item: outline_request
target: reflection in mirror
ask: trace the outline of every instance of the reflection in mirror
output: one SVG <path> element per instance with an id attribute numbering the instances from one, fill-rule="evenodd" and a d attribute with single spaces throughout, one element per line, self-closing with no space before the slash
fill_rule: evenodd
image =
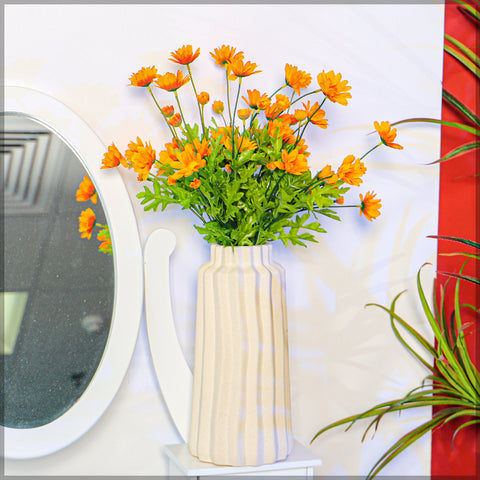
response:
<path id="1" fill-rule="evenodd" d="M 75 193 L 86 172 L 81 162 L 67 145 L 48 129 L 24 115 L 5 114 L 0 156 L 3 167 L 4 210 L 1 215 L 4 226 L 4 280 L 2 300 L 5 315 L 3 337 L 0 342 L 4 380 L 1 384 L 0 407 L 3 414 L 2 425 L 17 429 L 38 427 L 50 423 L 69 409 L 79 398 L 88 386 L 98 367 L 109 335 L 114 299 L 114 272 L 113 257 L 99 252 L 95 232 L 90 241 L 79 237 L 79 217 L 81 210 L 94 208 L 98 223 L 106 224 L 105 214 L 99 200 L 95 206 L 90 200 L 80 203 L 76 201 Z"/>

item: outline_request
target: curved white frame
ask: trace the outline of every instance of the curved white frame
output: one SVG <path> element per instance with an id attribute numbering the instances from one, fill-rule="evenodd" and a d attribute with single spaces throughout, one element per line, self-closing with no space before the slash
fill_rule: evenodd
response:
<path id="1" fill-rule="evenodd" d="M 175 235 L 171 231 L 164 229 L 157 229 L 150 234 L 144 247 L 145 297 L 145 312 L 147 332 L 152 359 L 158 382 L 162 391 L 163 397 L 176 427 L 185 442 L 188 442 L 189 437 L 193 388 L 193 375 L 186 361 L 176 333 L 171 304 L 169 269 L 169 259 L 174 250 L 176 243 Z M 159 290 L 158 285 L 163 285 Z"/>
<path id="2" fill-rule="evenodd" d="M 52 97 L 37 91 L 22 87 L 4 87 L 4 112 L 25 115 L 44 125 L 57 134 L 72 150 L 80 160 L 99 190 L 99 195 L 106 214 L 113 242 L 115 273 L 115 293 L 112 320 L 106 346 L 100 363 L 90 383 L 78 401 L 65 413 L 50 423 L 36 428 L 20 429 L 4 427 L 4 456 L 8 458 L 32 458 L 47 455 L 68 446 L 91 428 L 105 411 L 115 396 L 129 366 L 138 337 L 143 305 L 143 275 L 142 252 L 135 215 L 126 189 L 119 172 L 114 169 L 100 170 L 100 163 L 106 148 L 88 125 L 67 107 Z"/>

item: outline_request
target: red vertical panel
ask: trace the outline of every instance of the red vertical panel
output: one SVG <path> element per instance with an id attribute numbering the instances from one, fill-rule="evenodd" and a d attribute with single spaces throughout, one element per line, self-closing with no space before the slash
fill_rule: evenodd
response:
<path id="1" fill-rule="evenodd" d="M 480 177 L 476 177 L 480 172 L 478 165 L 480 159 L 478 152 L 468 154 L 453 160 L 442 163 L 440 169 L 439 234 L 461 237 L 479 241 L 477 221 L 479 200 L 478 193 Z M 432 437 L 432 456 L 431 473 L 432 477 L 457 478 L 480 478 L 480 428 L 469 427 L 459 432 L 454 441 L 453 450 L 451 441 L 453 434 L 461 422 L 452 422 L 433 432 Z M 445 53 L 444 58 L 443 87 L 478 114 L 477 103 L 479 96 L 479 83 L 474 75 L 449 54 Z M 447 1 L 445 8 L 445 33 L 457 39 L 479 54 L 476 41 L 479 25 L 460 11 L 457 3 Z M 458 244 L 446 241 L 439 241 L 438 250 L 438 271 L 458 272 L 464 261 L 462 257 L 448 257 L 441 254 L 467 249 Z M 442 155 L 467 142 L 475 140 L 474 135 L 448 127 L 442 127 L 441 138 L 441 147 Z M 470 322 L 476 324 L 476 328 L 470 327 L 467 343 L 475 364 L 479 368 L 480 325 L 478 315 L 462 310 L 462 319 L 464 323 Z M 463 281 L 460 300 L 465 303 L 479 305 L 479 291 L 474 285 Z M 465 123 L 465 119 L 444 101 L 442 109 L 442 119 Z M 453 288 L 447 289 L 447 303 L 450 309 L 453 303 Z M 444 285 L 446 277 L 438 274 L 438 283 Z M 480 273 L 474 271 L 475 266 L 473 262 L 469 267 L 469 274 Z M 468 3 L 476 5 L 474 0 Z"/>

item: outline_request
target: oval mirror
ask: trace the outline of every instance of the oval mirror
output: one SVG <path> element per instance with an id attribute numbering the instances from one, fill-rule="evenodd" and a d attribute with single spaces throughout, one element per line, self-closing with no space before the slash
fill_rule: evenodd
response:
<path id="1" fill-rule="evenodd" d="M 85 123 L 65 106 L 51 97 L 32 90 L 18 87 L 6 87 L 1 156 L 3 172 L 4 208 L 3 212 L 5 265 L 2 299 L 5 313 L 3 340 L 0 345 L 4 376 L 0 401 L 3 413 L 4 455 L 8 458 L 31 458 L 48 454 L 67 446 L 81 436 L 97 421 L 114 397 L 129 365 L 137 339 L 142 311 L 143 289 L 142 253 L 133 209 L 118 171 L 100 169 L 105 147 Z M 97 226 L 89 239 L 80 237 L 78 216 L 89 207 L 95 213 Z M 95 186 L 97 198 L 78 202 L 75 193 L 86 176 Z M 110 255 L 99 250 L 98 225 L 108 225 L 111 239 Z"/>

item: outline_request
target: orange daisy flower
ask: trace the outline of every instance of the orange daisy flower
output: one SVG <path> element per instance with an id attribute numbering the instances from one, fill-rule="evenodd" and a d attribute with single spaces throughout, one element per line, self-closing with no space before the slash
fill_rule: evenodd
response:
<path id="1" fill-rule="evenodd" d="M 277 94 L 275 97 L 275 103 L 282 111 L 286 110 L 290 107 L 291 103 L 289 98 L 285 95 L 281 94 Z"/>
<path id="2" fill-rule="evenodd" d="M 304 108 L 307 113 L 307 117 L 311 123 L 318 126 L 318 127 L 326 129 L 328 125 L 328 120 L 324 118 L 326 112 L 322 110 L 318 102 L 316 102 L 310 107 L 310 100 L 306 104 L 302 102 Z"/>
<path id="3" fill-rule="evenodd" d="M 198 189 L 199 188 L 201 184 L 201 180 L 197 178 L 196 178 L 190 183 L 190 187 L 194 189 Z"/>
<path id="4" fill-rule="evenodd" d="M 230 62 L 235 59 L 239 60 L 243 60 L 244 56 L 243 52 L 234 53 L 236 52 L 236 48 L 224 45 L 222 47 L 214 49 L 214 52 L 210 52 L 210 56 L 211 55 L 215 61 L 215 65 L 226 66 Z"/>
<path id="5" fill-rule="evenodd" d="M 277 137 L 282 138 L 282 142 L 287 143 L 294 143 L 296 139 L 293 131 L 287 123 L 277 119 L 269 122 L 267 126 L 269 134 L 273 139 Z"/>
<path id="6" fill-rule="evenodd" d="M 257 148 L 257 144 L 253 141 L 249 139 L 242 136 L 236 136 L 235 139 L 236 148 L 239 153 L 246 151 L 254 150 Z M 231 137 L 226 136 L 222 142 L 226 149 L 232 152 L 232 144 Z"/>
<path id="7" fill-rule="evenodd" d="M 403 146 L 400 145 L 392 142 L 396 139 L 397 130 L 391 127 L 390 123 L 387 121 L 382 121 L 379 125 L 379 123 L 375 121 L 374 126 L 380 136 L 381 140 L 383 144 L 392 148 L 399 149 L 403 149 Z"/>
<path id="8" fill-rule="evenodd" d="M 354 155 L 349 155 L 343 160 L 342 164 L 338 170 L 338 177 L 347 184 L 355 186 L 359 186 L 363 181 L 361 178 L 367 169 L 364 164 L 360 159 L 356 159 Z"/>
<path id="9" fill-rule="evenodd" d="M 84 176 L 83 180 L 82 180 L 76 193 L 76 201 L 84 201 L 91 200 L 95 205 L 97 202 L 97 195 L 95 187 L 91 180 L 88 176 Z"/>
<path id="10" fill-rule="evenodd" d="M 193 145 L 196 153 L 198 153 L 202 158 L 210 154 L 212 150 L 208 140 L 204 138 L 201 142 L 196 138 L 194 139 L 193 140 Z"/>
<path id="11" fill-rule="evenodd" d="M 326 165 L 318 174 L 318 178 L 325 181 L 326 182 L 331 185 L 337 184 L 339 177 L 337 174 L 335 174 L 330 165 Z"/>
<path id="12" fill-rule="evenodd" d="M 190 81 L 190 77 L 188 74 L 185 78 L 182 71 L 178 69 L 177 74 L 168 72 L 164 75 L 159 75 L 155 81 L 155 82 L 158 87 L 167 91 L 175 91 Z"/>
<path id="13" fill-rule="evenodd" d="M 186 65 L 192 63 L 200 54 L 200 47 L 193 53 L 193 47 L 190 45 L 185 45 L 173 52 L 171 52 L 172 58 L 168 59 L 174 62 L 179 64 Z"/>
<path id="14" fill-rule="evenodd" d="M 228 63 L 228 67 L 230 72 L 237 77 L 246 77 L 256 73 L 262 72 L 254 69 L 258 66 L 255 63 L 248 61 L 245 63 L 242 59 L 234 58 Z"/>
<path id="15" fill-rule="evenodd" d="M 265 108 L 264 111 L 265 117 L 269 120 L 274 120 L 278 118 L 281 114 L 283 110 L 275 103 L 273 103 Z"/>
<path id="16" fill-rule="evenodd" d="M 310 85 L 312 78 L 310 74 L 300 70 L 296 66 L 292 66 L 286 63 L 285 70 L 285 80 L 288 85 L 298 94 L 300 94 L 300 90 L 306 88 Z"/>
<path id="17" fill-rule="evenodd" d="M 156 153 L 149 143 L 145 143 L 137 136 L 137 143 L 131 142 L 128 149 L 125 154 L 131 165 L 134 171 L 138 174 L 137 179 L 140 181 L 145 181 L 148 177 L 156 156 Z"/>
<path id="18" fill-rule="evenodd" d="M 127 161 L 123 155 L 119 151 L 115 144 L 112 143 L 112 145 L 108 147 L 108 149 L 104 156 L 102 160 L 102 164 L 101 169 L 115 168 L 120 164 L 127 168 L 129 168 Z"/>
<path id="19" fill-rule="evenodd" d="M 296 175 L 300 175 L 308 171 L 309 167 L 305 156 L 301 154 L 295 149 L 290 152 L 290 153 L 285 150 L 282 150 L 282 161 L 278 161 L 267 164 L 267 168 L 272 170 L 276 168 L 287 171 L 289 173 Z"/>
<path id="20" fill-rule="evenodd" d="M 317 81 L 323 93 L 328 97 L 330 101 L 339 103 L 345 107 L 348 103 L 347 99 L 352 97 L 348 91 L 351 90 L 351 86 L 347 86 L 348 82 L 347 80 L 342 80 L 341 74 L 336 74 L 332 71 L 326 72 L 324 71 L 317 75 Z"/>
<path id="21" fill-rule="evenodd" d="M 362 214 L 370 221 L 376 218 L 380 215 L 379 209 L 381 208 L 381 200 L 374 197 L 377 195 L 372 192 L 367 192 L 364 198 L 362 194 L 360 194 L 361 205 L 360 206 L 360 217 Z"/>
<path id="22" fill-rule="evenodd" d="M 156 79 L 157 75 L 157 68 L 153 66 L 151 67 L 144 67 L 136 73 L 135 73 L 129 78 L 130 82 L 129 86 L 145 87 L 149 85 Z"/>
<path id="23" fill-rule="evenodd" d="M 267 94 L 261 94 L 258 90 L 254 89 L 255 90 L 247 90 L 248 99 L 244 96 L 241 97 L 247 104 L 250 108 L 255 109 L 264 109 L 269 106 L 271 101 Z"/>
<path id="24" fill-rule="evenodd" d="M 88 208 L 86 210 L 82 211 L 79 217 L 79 230 L 78 230 L 81 234 L 81 238 L 85 238 L 90 239 L 95 225 L 96 218 L 95 214 L 92 209 Z"/>

